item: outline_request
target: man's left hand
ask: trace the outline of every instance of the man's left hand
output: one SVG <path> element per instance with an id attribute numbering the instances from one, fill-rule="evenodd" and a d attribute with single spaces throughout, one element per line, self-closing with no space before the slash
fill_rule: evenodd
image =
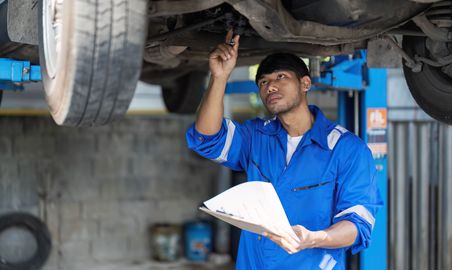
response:
<path id="1" fill-rule="evenodd" d="M 314 248 L 318 246 L 322 241 L 326 239 L 327 235 L 326 231 L 311 231 L 300 225 L 297 225 L 292 227 L 294 231 L 300 240 L 301 241 L 296 241 L 289 236 L 285 235 L 281 236 L 269 233 L 264 233 L 264 236 L 268 238 L 280 246 L 290 254 L 293 254 L 307 248 Z"/>

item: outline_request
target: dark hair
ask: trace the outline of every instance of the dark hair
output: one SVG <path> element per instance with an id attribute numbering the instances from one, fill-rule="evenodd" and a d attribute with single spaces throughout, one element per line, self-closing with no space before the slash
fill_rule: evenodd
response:
<path id="1" fill-rule="evenodd" d="M 305 76 L 310 76 L 309 71 L 306 65 L 302 59 L 297 56 L 293 54 L 287 53 L 276 53 L 267 56 L 266 58 L 262 60 L 258 68 L 255 79 L 256 84 L 261 77 L 265 74 L 269 74 L 279 70 L 289 70 L 294 72 L 299 79 Z"/>

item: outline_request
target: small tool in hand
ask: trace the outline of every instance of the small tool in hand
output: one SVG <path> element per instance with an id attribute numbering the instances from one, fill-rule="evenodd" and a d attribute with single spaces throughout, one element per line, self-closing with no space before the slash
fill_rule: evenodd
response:
<path id="1" fill-rule="evenodd" d="M 228 42 L 226 43 L 231 46 L 231 47 L 235 45 L 234 37 L 234 33 L 233 29 L 231 29 L 228 31 L 228 35 L 230 38 Z"/>

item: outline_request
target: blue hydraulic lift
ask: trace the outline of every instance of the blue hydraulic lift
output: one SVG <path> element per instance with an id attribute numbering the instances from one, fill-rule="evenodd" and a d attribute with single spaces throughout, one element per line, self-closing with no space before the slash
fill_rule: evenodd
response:
<path id="1" fill-rule="evenodd" d="M 26 82 L 35 81 L 41 81 L 41 75 L 40 66 L 36 65 L 32 65 L 29 61 L 14 60 L 5 58 L 0 58 L 0 90 L 23 90 L 22 84 Z"/>
<path id="2" fill-rule="evenodd" d="M 359 263 L 361 270 L 387 270 L 388 216 L 388 202 L 387 141 L 387 73 L 385 68 L 367 68 L 365 60 L 366 56 L 365 51 L 359 51 L 352 55 L 333 56 L 327 61 L 321 63 L 318 75 L 313 74 L 312 80 L 313 84 L 312 91 L 338 91 L 338 123 L 359 136 L 366 142 L 371 150 L 376 163 L 377 173 L 376 177 L 381 196 L 385 204 L 378 212 L 372 236 L 372 242 L 369 248 L 361 253 Z M 228 83 L 225 93 L 259 93 L 254 81 L 238 81 Z"/>

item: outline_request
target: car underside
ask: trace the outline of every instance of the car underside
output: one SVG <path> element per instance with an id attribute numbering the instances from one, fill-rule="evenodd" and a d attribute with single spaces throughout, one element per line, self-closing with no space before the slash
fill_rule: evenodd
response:
<path id="1" fill-rule="evenodd" d="M 194 111 L 202 93 L 195 93 L 208 72 L 207 55 L 217 44 L 224 41 L 225 32 L 230 29 L 241 36 L 238 65 L 256 64 L 267 54 L 279 51 L 291 52 L 304 57 L 350 54 L 359 49 L 373 50 L 375 41 L 386 43 L 382 52 L 394 51 L 404 59 L 404 68 L 410 90 L 418 103 L 427 113 L 439 120 L 451 124 L 452 110 L 452 64 L 450 47 L 452 38 L 452 5 L 451 1 L 419 0 L 352 0 L 348 1 L 334 0 L 193 0 L 156 1 L 134 0 L 145 4 L 145 10 L 137 11 L 144 20 L 143 27 L 135 31 L 143 31 L 141 48 L 139 77 L 142 81 L 162 85 L 164 99 L 170 111 L 182 113 Z M 42 34 L 25 42 L 14 36 L 8 27 L 0 27 L 10 38 L 0 38 L 0 57 L 13 57 L 38 61 L 38 45 L 42 46 Z M 368 62 L 375 67 L 391 67 L 393 60 L 379 54 L 368 53 Z M 4 15 L 2 25 L 13 24 L 14 18 Z M 67 124 L 72 125 L 98 125 L 80 120 Z M 42 0 L 43 11 L 36 16 L 45 14 L 46 2 L 64 2 L 53 0 Z M 95 7 L 106 6 L 99 0 Z M 9 4 L 26 0 L 8 0 Z M 78 0 L 74 3 L 71 9 L 76 9 Z M 1 8 L 0 12 L 7 13 L 6 8 Z M 403 44 L 396 37 L 403 37 Z M 55 21 L 56 15 L 49 18 Z M 97 31 L 102 28 L 93 27 Z"/>
<path id="2" fill-rule="evenodd" d="M 146 64 L 143 70 L 143 79 L 158 82 L 162 77 L 161 70 L 167 68 L 178 74 L 188 67 L 199 68 L 205 67 L 207 53 L 219 42 L 223 42 L 226 29 L 234 29 L 235 33 L 241 35 L 239 65 L 256 64 L 263 56 L 272 52 L 284 50 L 303 56 L 326 56 L 352 53 L 357 49 L 366 49 L 368 40 L 389 31 L 396 33 L 412 33 L 423 34 L 420 30 L 403 25 L 414 16 L 425 10 L 429 6 L 404 0 L 394 1 L 348 1 L 332 0 L 310 1 L 256 1 L 152 1 L 149 8 L 150 20 L 149 33 L 145 53 Z M 166 55 L 160 51 L 174 51 L 175 53 Z"/>

